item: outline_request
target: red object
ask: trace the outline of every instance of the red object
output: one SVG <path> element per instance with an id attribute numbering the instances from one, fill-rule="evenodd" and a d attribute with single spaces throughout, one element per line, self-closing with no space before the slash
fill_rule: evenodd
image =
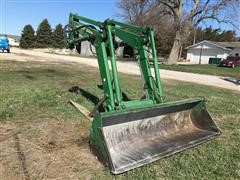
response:
<path id="1" fill-rule="evenodd" d="M 240 66 L 240 56 L 228 56 L 226 60 L 225 58 L 224 60 L 220 62 L 220 66 L 225 66 L 234 68 L 238 66 Z"/>

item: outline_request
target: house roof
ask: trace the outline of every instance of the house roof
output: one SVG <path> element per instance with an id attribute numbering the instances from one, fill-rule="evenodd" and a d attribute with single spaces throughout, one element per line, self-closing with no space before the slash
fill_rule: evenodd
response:
<path id="1" fill-rule="evenodd" d="M 218 42 L 205 40 L 203 41 L 202 41 L 198 43 L 194 44 L 190 46 L 186 47 L 186 49 L 189 49 L 199 45 L 205 42 L 206 43 L 208 43 L 216 46 L 220 48 L 230 50 L 228 49 L 236 48 L 240 48 L 240 42 Z"/>
<path id="2" fill-rule="evenodd" d="M 240 42 L 215 42 L 215 43 L 225 47 L 226 48 L 240 48 Z"/>

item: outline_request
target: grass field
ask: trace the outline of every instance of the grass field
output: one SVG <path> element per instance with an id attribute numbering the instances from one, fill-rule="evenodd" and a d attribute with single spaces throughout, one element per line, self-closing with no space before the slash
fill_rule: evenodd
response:
<path id="1" fill-rule="evenodd" d="M 1 151 L 0 158 L 0 167 L 3 169 L 1 173 L 4 179 L 13 179 L 19 175 L 34 179 L 62 178 L 63 179 L 81 179 L 85 178 L 92 179 L 240 179 L 240 143 L 239 139 L 240 135 L 240 93 L 196 84 L 167 80 L 163 81 L 166 99 L 168 101 L 177 100 L 199 96 L 205 96 L 208 109 L 224 133 L 218 139 L 186 151 L 117 176 L 111 175 L 108 170 L 101 165 L 90 153 L 88 147 L 88 139 L 90 122 L 86 119 L 74 108 L 68 103 L 69 99 L 76 101 L 90 109 L 95 105 L 88 99 L 77 93 L 72 93 L 68 90 L 74 86 L 78 86 L 85 91 L 102 98 L 102 91 L 96 86 L 101 83 L 96 69 L 72 63 L 64 64 L 54 64 L 7 61 L 2 61 L 0 73 L 1 82 L 0 111 L 0 127 L 2 131 L 0 135 Z M 141 96 L 141 92 L 139 88 L 141 84 L 138 77 L 120 74 L 120 82 L 124 84 L 123 88 L 130 97 L 136 98 Z M 7 139 L 1 136 L 18 130 L 18 134 Z"/>
<path id="2" fill-rule="evenodd" d="M 180 64 L 178 65 L 174 65 L 160 64 L 159 67 L 161 69 L 173 70 L 175 71 L 188 72 L 202 74 L 214 75 L 219 76 L 223 76 L 232 77 L 238 79 L 240 79 L 240 67 L 235 68 L 223 67 L 219 67 L 216 65 L 202 64 L 204 65 L 184 65 Z"/>

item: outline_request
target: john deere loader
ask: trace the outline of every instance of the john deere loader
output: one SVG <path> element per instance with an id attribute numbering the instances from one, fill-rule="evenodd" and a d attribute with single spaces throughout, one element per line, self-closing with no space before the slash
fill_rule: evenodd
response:
<path id="1" fill-rule="evenodd" d="M 69 23 L 65 31 L 67 39 L 68 48 L 78 47 L 82 41 L 88 41 L 95 47 L 104 95 L 104 99 L 100 102 L 104 104 L 104 112 L 96 111 L 93 115 L 93 119 L 90 137 L 90 147 L 100 160 L 107 164 L 113 174 L 118 174 L 163 158 L 213 139 L 220 135 L 221 131 L 213 120 L 206 108 L 204 98 L 200 97 L 171 102 L 164 102 L 164 97 L 160 77 L 154 39 L 154 32 L 152 27 L 140 27 L 119 22 L 108 18 L 104 22 L 100 22 L 71 13 L 69 19 Z M 144 98 L 137 100 L 124 101 L 118 75 L 115 50 L 121 46 L 129 46 L 133 48 L 136 55 L 144 85 L 143 88 Z M 153 75 L 149 64 L 150 57 L 153 62 Z"/>

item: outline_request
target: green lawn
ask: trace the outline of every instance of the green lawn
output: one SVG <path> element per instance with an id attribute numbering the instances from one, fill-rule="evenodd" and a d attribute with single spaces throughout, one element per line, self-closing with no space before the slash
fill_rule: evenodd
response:
<path id="1" fill-rule="evenodd" d="M 223 67 L 219 67 L 216 65 L 211 65 L 207 64 L 201 65 L 184 65 L 178 64 L 180 65 L 174 65 L 160 64 L 159 67 L 160 69 L 164 69 L 178 71 L 196 73 L 201 74 L 205 74 L 221 76 L 233 77 L 239 79 L 240 79 L 240 67 L 235 68 Z"/>
<path id="2" fill-rule="evenodd" d="M 224 133 L 217 139 L 210 142 L 136 169 L 116 176 L 111 175 L 107 169 L 103 168 L 94 161 L 91 154 L 83 154 L 84 147 L 88 149 L 88 130 L 91 124 L 74 108 L 68 103 L 69 99 L 76 101 L 90 109 L 94 107 L 94 104 L 79 94 L 69 92 L 69 89 L 74 86 L 78 86 L 91 94 L 102 97 L 102 91 L 96 87 L 100 83 L 99 75 L 96 69 L 72 63 L 66 64 L 51 64 L 8 61 L 2 61 L 0 73 L 1 82 L 0 111 L 0 126 L 7 126 L 9 130 L 16 128 L 21 130 L 19 137 L 28 141 L 41 149 L 46 148 L 44 141 L 45 137 L 44 132 L 52 131 L 56 130 L 58 135 L 56 142 L 47 146 L 46 153 L 54 155 L 55 159 L 52 163 L 45 163 L 48 170 L 43 173 L 41 169 L 46 159 L 44 153 L 40 153 L 40 150 L 35 150 L 36 156 L 32 156 L 26 152 L 26 158 L 19 158 L 26 161 L 25 165 L 31 179 L 38 179 L 50 177 L 49 173 L 53 173 L 57 166 L 59 170 L 56 175 L 68 179 L 72 177 L 81 179 L 86 175 L 93 179 L 240 179 L 240 106 L 239 108 L 240 93 L 196 84 L 167 80 L 163 81 L 166 99 L 168 101 L 177 100 L 199 96 L 205 96 L 208 109 Z M 123 89 L 131 97 L 136 98 L 141 96 L 141 92 L 139 88 L 141 84 L 139 77 L 120 74 L 120 82 L 124 84 Z M 2 157 L 0 153 L 0 158 L 4 166 L 9 166 L 9 171 L 6 170 L 2 173 L 10 172 L 16 175 L 20 171 L 15 162 L 12 156 Z M 234 69 L 220 68 L 208 65 L 196 66 L 199 72 L 205 73 L 203 69 L 215 69 L 210 72 L 220 75 L 216 70 L 221 70 L 235 76 L 240 69 Z M 162 65 L 162 67 L 170 67 L 186 69 L 190 71 L 192 66 L 174 66 Z M 69 139 L 68 135 L 73 133 L 76 129 L 80 136 L 75 139 Z M 32 163 L 36 160 L 32 157 L 38 158 L 37 164 Z M 86 161 L 82 160 L 86 156 L 90 156 Z M 52 145 L 60 143 L 58 147 Z M 8 148 L 7 144 L 1 147 Z M 85 137 L 84 141 L 79 137 Z M 23 150 L 25 144 L 21 144 Z M 70 131 L 65 129 L 71 127 Z M 65 126 L 60 126 L 63 122 Z"/>

